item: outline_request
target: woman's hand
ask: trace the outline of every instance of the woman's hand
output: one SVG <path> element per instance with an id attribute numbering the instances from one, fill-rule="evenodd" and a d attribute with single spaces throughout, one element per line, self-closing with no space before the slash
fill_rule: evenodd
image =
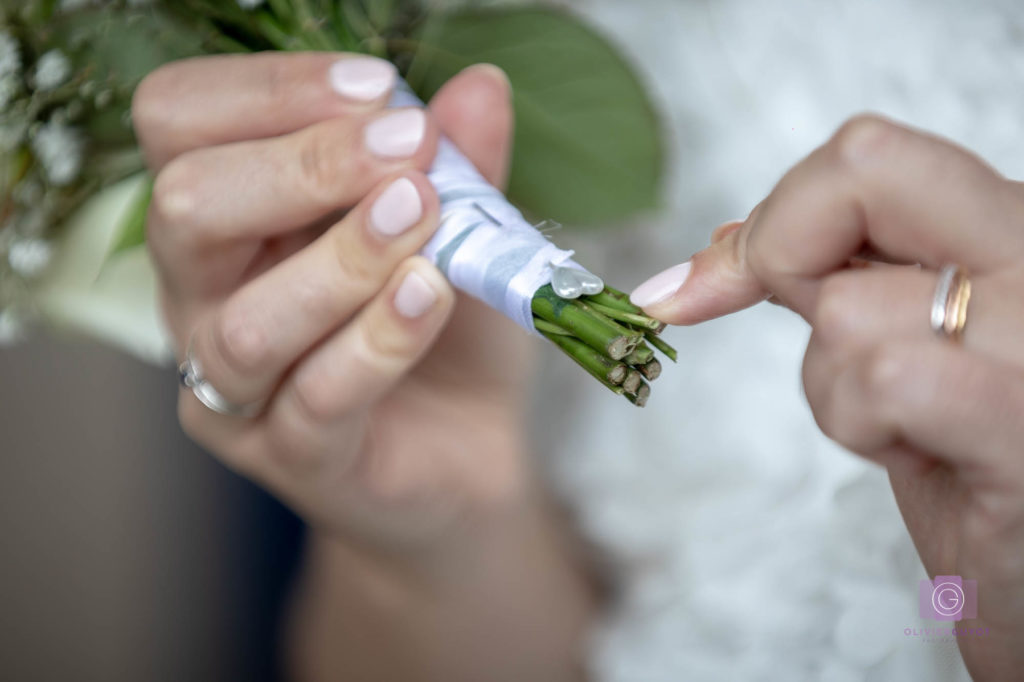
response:
<path id="1" fill-rule="evenodd" d="M 232 467 L 268 487 L 313 525 L 307 560 L 294 602 L 290 629 L 291 675 L 298 679 L 498 679 L 566 679 L 577 674 L 576 646 L 590 611 L 591 593 L 566 539 L 531 472 L 522 438 L 526 336 L 489 307 L 456 294 L 432 264 L 415 255 L 438 226 L 438 198 L 423 172 L 433 159 L 439 132 L 447 134 L 494 185 L 503 185 L 511 141 L 512 117 L 508 82 L 495 66 L 472 66 L 453 79 L 434 97 L 429 109 L 386 109 L 396 73 L 385 61 L 353 55 L 271 53 L 189 60 L 164 67 L 142 82 L 132 107 L 136 130 L 156 180 L 148 224 L 148 244 L 160 274 L 163 307 L 181 358 L 189 343 L 208 383 L 233 404 L 264 406 L 251 420 L 212 413 L 187 388 L 180 393 L 179 412 L 186 431 Z M 539 626 L 533 617 L 541 609 L 550 616 Z"/>
<path id="2" fill-rule="evenodd" d="M 137 131 L 156 181 L 148 228 L 149 245 L 161 275 L 163 307 L 181 355 L 190 342 L 207 381 L 233 404 L 265 403 L 261 416 L 250 420 L 214 414 L 185 389 L 180 394 L 180 417 L 188 433 L 233 467 L 268 486 L 316 526 L 380 544 L 419 542 L 445 525 L 457 510 L 476 499 L 503 495 L 522 482 L 518 419 L 523 361 L 522 335 L 488 307 L 458 297 L 437 270 L 416 254 L 438 226 L 438 198 L 422 171 L 431 163 L 440 129 L 446 131 L 494 183 L 502 184 L 509 152 L 512 120 L 506 79 L 494 67 L 476 67 L 455 78 L 435 99 L 430 111 L 385 108 L 395 81 L 395 70 L 383 60 L 352 55 L 270 53 L 243 57 L 211 57 L 172 64 L 150 75 L 138 90 L 132 110 Z"/>
<path id="3" fill-rule="evenodd" d="M 633 300 L 653 316 L 675 324 L 692 324 L 743 308 L 769 297 L 798 312 L 813 328 L 802 371 L 806 394 L 820 428 L 839 443 L 888 467 L 900 508 L 930 575 L 958 575 L 978 581 L 978 618 L 961 624 L 989 629 L 988 634 L 958 638 L 966 663 L 977 679 L 1015 679 L 1024 664 L 1024 342 L 1024 186 L 1008 181 L 967 152 L 947 142 L 869 115 L 847 122 L 831 140 L 790 171 L 745 222 L 725 224 L 714 233 L 710 247 L 643 284 L 633 294 Z M 973 285 L 963 346 L 934 335 L 928 317 L 940 266 L 950 262 L 968 267 Z"/>

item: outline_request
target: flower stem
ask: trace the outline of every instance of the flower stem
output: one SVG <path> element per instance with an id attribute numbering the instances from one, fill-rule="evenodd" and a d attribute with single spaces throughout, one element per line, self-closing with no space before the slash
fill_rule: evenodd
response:
<path id="1" fill-rule="evenodd" d="M 628 365 L 643 365 L 654 359 L 654 352 L 645 342 L 641 342 L 624 360 Z"/>
<path id="2" fill-rule="evenodd" d="M 630 371 L 624 364 L 611 360 L 574 337 L 556 333 L 542 331 L 541 333 L 554 343 L 598 380 L 616 393 L 621 393 L 622 389 L 617 385 L 622 383 Z"/>
<path id="3" fill-rule="evenodd" d="M 538 290 L 532 301 L 532 309 L 535 315 L 568 331 L 592 348 L 615 360 L 620 360 L 635 348 L 638 340 L 633 333 L 593 310 L 558 297 L 548 284 Z"/>
<path id="4" fill-rule="evenodd" d="M 673 347 L 656 335 L 648 331 L 645 335 L 646 341 L 664 354 L 675 363 L 677 360 L 677 352 Z"/>
<path id="5" fill-rule="evenodd" d="M 617 321 L 644 328 L 653 331 L 664 327 L 663 323 L 655 319 L 642 314 L 638 314 L 607 306 L 588 298 L 587 304 L 608 317 Z"/>
<path id="6" fill-rule="evenodd" d="M 639 370 L 648 381 L 653 381 L 659 377 L 662 371 L 662 366 L 659 360 L 653 359 L 648 362 L 639 366 Z"/>

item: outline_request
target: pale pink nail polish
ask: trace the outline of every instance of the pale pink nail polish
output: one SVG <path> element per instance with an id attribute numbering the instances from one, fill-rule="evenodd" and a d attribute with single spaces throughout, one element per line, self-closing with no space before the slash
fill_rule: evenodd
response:
<path id="1" fill-rule="evenodd" d="M 396 110 L 372 121 L 365 129 L 365 145 L 372 153 L 382 158 L 402 158 L 410 156 L 415 153 L 422 143 L 426 128 L 425 114 L 422 110 L 413 108 Z"/>
<path id="2" fill-rule="evenodd" d="M 342 59 L 334 63 L 329 70 L 329 81 L 332 88 L 339 94 L 347 98 L 360 101 L 372 101 L 382 96 L 391 89 L 396 79 L 396 70 L 388 61 L 371 57 L 360 56 Z"/>
<path id="3" fill-rule="evenodd" d="M 372 205 L 369 215 L 369 222 L 372 229 L 382 235 L 390 237 L 398 235 L 415 225 L 422 218 L 422 202 L 418 191 L 414 183 L 407 178 L 401 178 L 391 183 L 381 194 Z"/>
<path id="4" fill-rule="evenodd" d="M 691 269 L 691 264 L 689 261 L 670 268 L 652 277 L 637 287 L 630 296 L 631 303 L 642 308 L 665 300 L 678 291 L 686 281 Z"/>
<path id="5" fill-rule="evenodd" d="M 394 296 L 394 305 L 399 314 L 407 318 L 418 318 L 428 311 L 437 300 L 438 296 L 424 278 L 415 272 L 410 272 L 405 277 Z"/>

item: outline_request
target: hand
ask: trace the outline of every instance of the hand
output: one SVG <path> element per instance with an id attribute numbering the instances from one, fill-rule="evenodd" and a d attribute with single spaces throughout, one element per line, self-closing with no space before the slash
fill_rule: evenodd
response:
<path id="1" fill-rule="evenodd" d="M 262 414 L 254 419 L 221 416 L 201 405 L 189 389 L 180 393 L 180 418 L 188 433 L 234 468 L 269 487 L 317 528 L 361 543 L 400 547 L 425 545 L 455 518 L 483 505 L 519 495 L 525 477 L 519 434 L 525 335 L 485 305 L 457 296 L 438 271 L 416 254 L 438 225 L 438 199 L 422 171 L 431 164 L 439 132 L 448 134 L 495 185 L 504 183 L 512 123 L 508 83 L 498 69 L 486 65 L 466 70 L 440 90 L 428 111 L 385 109 L 396 74 L 385 61 L 351 55 L 272 53 L 190 60 L 163 67 L 142 82 L 132 106 L 136 130 L 156 181 L 147 238 L 161 278 L 162 305 L 181 356 L 190 341 L 207 379 L 226 399 L 239 404 L 266 402 Z"/>
<path id="2" fill-rule="evenodd" d="M 803 316 L 814 329 L 804 360 L 803 380 L 810 407 L 824 432 L 846 447 L 888 467 L 899 506 L 929 574 L 956 575 L 978 580 L 978 619 L 961 625 L 989 629 L 988 635 L 958 638 L 966 662 L 975 679 L 1016 679 L 1024 662 L 1024 343 L 1024 186 L 1004 179 L 969 153 L 947 142 L 869 115 L 846 123 L 831 140 L 790 171 L 745 222 L 727 224 L 716 230 L 710 247 L 637 288 L 632 297 L 649 314 L 674 324 L 693 324 L 752 305 L 769 296 Z M 936 336 L 929 327 L 929 313 L 939 267 L 954 262 L 970 269 L 973 293 L 962 347 Z"/>

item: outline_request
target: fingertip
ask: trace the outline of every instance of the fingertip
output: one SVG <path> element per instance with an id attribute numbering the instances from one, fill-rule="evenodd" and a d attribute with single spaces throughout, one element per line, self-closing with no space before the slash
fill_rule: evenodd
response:
<path id="1" fill-rule="evenodd" d="M 504 71 L 492 64 L 480 63 L 466 68 L 445 84 L 431 101 L 430 107 L 437 118 L 439 126 L 479 169 L 489 182 L 499 187 L 504 185 L 509 164 L 514 118 L 511 103 L 511 85 Z"/>
<path id="2" fill-rule="evenodd" d="M 672 267 L 656 275 L 637 287 L 631 295 L 631 301 L 643 309 L 647 315 L 673 325 L 692 325 L 738 311 L 764 300 L 768 294 L 755 279 L 742 269 L 735 266 L 733 255 L 735 249 L 731 243 L 737 238 L 738 231 L 733 231 L 716 243 L 694 255 L 690 261 Z"/>
<path id="3" fill-rule="evenodd" d="M 669 268 L 651 277 L 634 289 L 629 298 L 633 304 L 647 311 L 654 311 L 659 309 L 679 292 L 686 282 L 692 268 L 692 263 L 688 261 Z"/>

